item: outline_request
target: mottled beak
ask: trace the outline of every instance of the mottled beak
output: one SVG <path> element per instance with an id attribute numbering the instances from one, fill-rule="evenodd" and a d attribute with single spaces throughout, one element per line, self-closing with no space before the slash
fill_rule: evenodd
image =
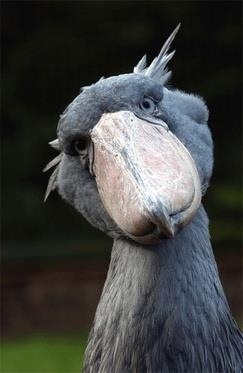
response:
<path id="1" fill-rule="evenodd" d="M 111 217 L 125 234 L 136 241 L 149 244 L 157 242 L 164 237 L 173 237 L 177 231 L 191 221 L 201 202 L 201 184 L 195 162 L 187 149 L 169 129 L 163 121 L 159 121 L 154 124 L 139 118 L 129 111 L 120 111 L 120 112 L 104 114 L 91 132 L 92 150 L 92 163 L 90 167 L 95 178 L 100 196 L 104 206 Z"/>

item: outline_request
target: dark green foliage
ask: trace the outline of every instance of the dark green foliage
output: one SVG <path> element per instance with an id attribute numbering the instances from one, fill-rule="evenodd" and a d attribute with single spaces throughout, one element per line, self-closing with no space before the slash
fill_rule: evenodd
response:
<path id="1" fill-rule="evenodd" d="M 2 372 L 7 373 L 11 373 L 15 372 L 22 373 L 51 373 L 49 372 L 56 373 L 76 373 L 80 372 L 80 368 L 86 344 L 87 335 L 82 335 L 81 337 L 73 336 L 31 336 L 18 339 L 14 341 L 5 341 L 1 348 L 1 360 L 0 367 Z"/>

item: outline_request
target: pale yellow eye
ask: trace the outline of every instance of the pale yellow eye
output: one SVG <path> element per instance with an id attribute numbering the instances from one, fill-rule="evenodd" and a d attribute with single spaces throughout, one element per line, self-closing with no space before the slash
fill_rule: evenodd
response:
<path id="1" fill-rule="evenodd" d="M 153 114 L 156 109 L 156 105 L 154 101 L 150 98 L 148 97 L 144 97 L 141 103 L 140 104 L 140 108 L 145 112 L 148 114 Z"/>

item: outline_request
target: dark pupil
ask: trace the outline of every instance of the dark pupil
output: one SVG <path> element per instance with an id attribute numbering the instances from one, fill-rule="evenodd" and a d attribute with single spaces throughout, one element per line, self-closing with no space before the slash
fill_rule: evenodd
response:
<path id="1" fill-rule="evenodd" d="M 143 106 L 145 109 L 149 109 L 150 107 L 150 102 L 148 100 L 144 100 L 143 102 Z"/>
<path id="2" fill-rule="evenodd" d="M 85 137 L 83 138 L 81 138 L 75 141 L 74 143 L 74 147 L 77 152 L 80 151 L 84 151 L 87 147 L 88 143 L 88 139 Z"/>

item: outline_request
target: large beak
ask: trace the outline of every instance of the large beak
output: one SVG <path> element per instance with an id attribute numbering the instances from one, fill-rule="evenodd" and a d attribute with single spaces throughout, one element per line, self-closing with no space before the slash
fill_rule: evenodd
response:
<path id="1" fill-rule="evenodd" d="M 139 242 L 148 243 L 154 243 L 158 241 L 164 236 L 173 237 L 179 228 L 189 223 L 198 209 L 201 201 L 201 184 L 195 163 L 189 152 L 176 136 L 169 131 L 167 126 L 162 120 L 160 123 L 154 124 L 138 118 L 131 111 L 119 111 L 121 112 L 103 114 L 100 120 L 91 132 L 91 138 L 93 145 L 93 162 L 91 167 L 96 180 L 99 193 L 104 206 L 111 217 L 126 235 Z"/>

